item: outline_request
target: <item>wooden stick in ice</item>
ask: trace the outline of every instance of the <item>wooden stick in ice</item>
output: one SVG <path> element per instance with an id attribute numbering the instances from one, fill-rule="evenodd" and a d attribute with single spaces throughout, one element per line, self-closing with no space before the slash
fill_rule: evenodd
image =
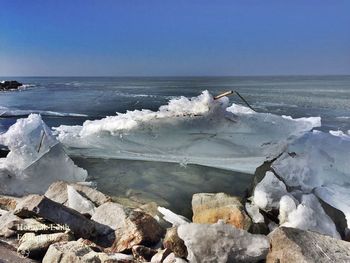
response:
<path id="1" fill-rule="evenodd" d="M 219 99 L 225 96 L 232 95 L 233 93 L 232 89 L 231 91 L 227 91 L 218 95 L 214 97 L 214 101 L 215 100 Z"/>

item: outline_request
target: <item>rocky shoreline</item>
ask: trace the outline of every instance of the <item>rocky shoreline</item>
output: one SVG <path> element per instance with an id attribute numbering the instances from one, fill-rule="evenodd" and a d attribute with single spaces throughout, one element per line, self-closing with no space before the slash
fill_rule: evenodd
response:
<path id="1" fill-rule="evenodd" d="M 42 262 L 46 263 L 57 262 L 63 263 L 74 262 L 166 262 L 266 262 L 270 263 L 281 262 L 350 262 L 350 243 L 342 240 L 310 231 L 278 226 L 278 212 L 274 211 L 268 212 L 259 210 L 264 219 L 257 221 L 247 207 L 247 200 L 222 193 L 200 193 L 193 195 L 192 201 L 193 219 L 189 220 L 153 203 L 136 204 L 132 202 L 123 204 L 91 187 L 81 184 L 59 181 L 52 184 L 43 195 L 30 195 L 22 197 L 0 196 L 0 258 L 5 262 Z M 327 208 L 328 213 L 338 218 L 337 230 L 345 227 L 334 208 Z M 256 181 L 262 180 L 256 173 Z M 342 236 L 346 240 L 345 228 Z"/>

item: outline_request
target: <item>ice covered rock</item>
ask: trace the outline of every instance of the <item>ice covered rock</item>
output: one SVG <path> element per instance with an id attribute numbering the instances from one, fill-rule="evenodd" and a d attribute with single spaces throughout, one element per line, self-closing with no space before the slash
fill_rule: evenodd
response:
<path id="1" fill-rule="evenodd" d="M 83 214 L 86 214 L 93 215 L 95 208 L 94 204 L 89 200 L 78 193 L 73 187 L 74 186 L 67 185 L 68 204 L 68 208 L 69 207 Z"/>
<path id="2" fill-rule="evenodd" d="M 30 193 L 43 193 L 52 182 L 59 180 L 64 180 L 70 182 L 84 181 L 87 177 L 87 173 L 84 169 L 77 167 L 64 151 L 61 145 L 51 133 L 50 129 L 46 126 L 39 115 L 31 114 L 25 119 L 19 119 L 15 124 L 11 126 L 7 132 L 0 135 L 0 144 L 7 146 L 10 151 L 6 158 L 0 158 L 0 183 L 2 187 L 0 189 L 0 194 L 23 195 Z"/>
<path id="3" fill-rule="evenodd" d="M 288 217 L 291 213 L 297 209 L 298 202 L 290 196 L 286 195 L 285 195 L 280 199 L 279 206 L 279 223 L 282 224 L 288 221 Z"/>
<path id="4" fill-rule="evenodd" d="M 157 253 L 152 257 L 151 262 L 152 263 L 159 263 L 164 262 L 165 259 L 171 254 L 171 250 L 170 250 L 166 248 L 166 249 L 158 251 L 158 253 Z"/>
<path id="5" fill-rule="evenodd" d="M 69 186 L 73 188 L 75 190 L 82 196 L 92 202 L 94 206 L 98 206 L 103 204 L 104 203 L 111 201 L 111 197 L 110 197 L 95 189 L 91 187 L 78 183 L 73 183 L 69 184 L 66 182 L 62 181 L 58 181 L 51 184 L 45 193 L 45 196 L 54 201 L 63 204 L 68 205 L 68 196 L 67 187 Z"/>
<path id="6" fill-rule="evenodd" d="M 350 262 L 350 243 L 319 234 L 314 232 L 301 230 L 292 228 L 280 227 L 269 234 L 269 238 L 271 241 L 271 248 L 266 261 L 267 263 L 284 262 L 322 263 L 335 262 Z"/>
<path id="7" fill-rule="evenodd" d="M 281 181 L 271 172 L 267 172 L 265 176 L 261 182 L 257 184 L 254 190 L 253 196 L 253 200 L 254 204 L 258 206 L 261 210 L 269 211 L 273 209 L 279 209 L 279 202 L 282 196 L 286 195 L 288 193 L 285 184 Z"/>
<path id="8" fill-rule="evenodd" d="M 328 215 L 324 211 L 321 205 L 316 197 L 312 193 L 307 195 L 303 195 L 301 202 L 294 210 L 294 207 L 290 200 L 286 202 L 286 199 L 282 200 L 282 204 L 284 202 L 287 204 L 283 205 L 283 209 L 288 208 L 287 217 L 282 225 L 283 226 L 296 228 L 304 230 L 309 230 L 334 237 L 340 239 L 340 236 L 336 229 L 336 227 L 334 223 Z"/>
<path id="9" fill-rule="evenodd" d="M 315 127 L 320 126 L 320 118 L 294 119 L 269 114 L 252 112 L 241 106 L 235 105 L 229 107 L 229 100 L 225 97 L 215 101 L 208 91 L 204 91 L 200 96 L 189 99 L 182 97 L 168 101 L 168 105 L 161 106 L 158 111 L 142 110 L 129 111 L 123 114 L 119 113 L 115 116 L 110 116 L 100 120 L 87 121 L 81 126 L 61 126 L 54 129 L 58 138 L 68 149 L 69 153 L 93 157 L 102 157 L 124 159 L 160 161 L 197 164 L 234 170 L 253 174 L 256 167 L 267 159 L 274 158 L 282 152 L 290 141 Z"/>
<path id="10" fill-rule="evenodd" d="M 108 227 L 114 232 L 103 233 L 104 229 L 100 230 L 102 236 L 108 236 L 110 240 L 109 251 L 116 252 L 120 252 L 131 249 L 134 245 L 153 244 L 159 242 L 164 233 L 164 230 L 153 217 L 143 212 L 124 207 L 116 203 L 109 202 L 97 207 L 91 219 L 100 224 Z"/>
<path id="11" fill-rule="evenodd" d="M 248 230 L 251 224 L 251 220 L 244 210 L 244 208 L 241 202 L 241 198 L 233 196 L 228 195 L 224 193 L 199 193 L 193 195 L 192 199 L 193 223 L 197 223 L 208 224 L 216 223 L 221 220 L 238 228 Z"/>
<path id="12" fill-rule="evenodd" d="M 15 229 L 16 225 L 20 224 L 24 221 L 21 218 L 15 215 L 11 212 L 8 212 L 0 216 L 0 236 L 9 237 L 14 236 L 16 233 Z"/>
<path id="13" fill-rule="evenodd" d="M 257 262 L 265 258 L 269 248 L 269 242 L 266 236 L 260 235 L 253 235 L 244 230 L 238 229 L 230 225 L 220 222 L 212 225 L 204 224 L 193 224 L 195 223 L 181 225 L 178 229 L 178 235 L 184 242 L 188 251 L 188 255 L 187 259 L 191 262 L 195 263 L 222 262 Z"/>
<path id="14" fill-rule="evenodd" d="M 274 162 L 272 166 L 276 173 L 281 177 L 288 186 L 299 188 L 305 193 L 313 191 L 318 197 L 334 207 L 344 212 L 347 218 L 349 226 L 350 210 L 350 164 L 349 160 L 350 152 L 350 137 L 344 136 L 334 136 L 330 134 L 317 131 L 313 131 L 304 135 L 289 146 L 285 153 Z"/>

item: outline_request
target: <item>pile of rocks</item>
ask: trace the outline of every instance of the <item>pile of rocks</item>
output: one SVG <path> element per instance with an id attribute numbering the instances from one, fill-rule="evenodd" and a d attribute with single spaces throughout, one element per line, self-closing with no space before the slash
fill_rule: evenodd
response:
<path id="1" fill-rule="evenodd" d="M 192 203 L 193 215 L 192 222 L 152 203 L 145 204 L 138 207 L 129 207 L 113 201 L 110 197 L 88 186 L 79 184 L 70 184 L 60 181 L 52 184 L 44 195 L 31 195 L 21 198 L 0 195 L 0 258 L 8 258 L 10 262 L 77 262 L 194 262 L 319 262 L 350 262 L 350 243 L 313 232 L 283 227 L 279 227 L 266 236 L 269 231 L 265 223 L 255 223 L 247 213 L 242 199 L 222 193 L 200 193 L 193 196 Z M 14 253 L 15 248 L 18 253 Z"/>
<path id="2" fill-rule="evenodd" d="M 23 85 L 22 83 L 15 81 L 1 81 L 0 84 L 0 91 L 15 90 L 16 90 Z"/>

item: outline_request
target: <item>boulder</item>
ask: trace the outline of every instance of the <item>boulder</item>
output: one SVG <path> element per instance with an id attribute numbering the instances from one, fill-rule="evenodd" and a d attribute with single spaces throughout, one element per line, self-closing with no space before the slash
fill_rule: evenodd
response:
<path id="1" fill-rule="evenodd" d="M 210 225 L 208 224 L 193 224 L 195 223 L 181 225 L 178 229 L 178 235 L 184 242 L 187 248 L 188 254 L 187 258 L 191 263 L 212 262 L 257 262 L 266 258 L 269 247 L 269 241 L 266 236 L 260 235 L 253 235 L 244 230 L 236 228 L 220 221 L 218 223 Z"/>
<path id="2" fill-rule="evenodd" d="M 153 217 L 143 212 L 124 207 L 121 205 L 116 203 L 108 202 L 98 207 L 91 219 L 100 224 L 108 227 L 113 230 L 113 234 L 106 232 L 106 229 L 98 229 L 99 235 L 104 236 L 108 235 L 111 242 L 109 247 L 109 251 L 114 252 L 120 252 L 131 249 L 135 245 L 140 245 L 156 244 L 164 234 L 164 230 Z"/>
<path id="3" fill-rule="evenodd" d="M 118 253 L 112 254 L 108 254 L 101 252 L 97 252 L 93 251 L 90 247 L 78 241 L 72 241 L 68 242 L 63 242 L 52 244 L 49 248 L 44 257 L 42 263 L 72 263 L 70 262 L 82 263 L 133 263 L 134 261 L 132 256 Z"/>
<path id="4" fill-rule="evenodd" d="M 9 237 L 14 236 L 16 233 L 15 229 L 17 225 L 19 225 L 23 223 L 23 220 L 19 217 L 15 215 L 11 212 L 7 212 L 0 217 L 0 236 Z"/>
<path id="5" fill-rule="evenodd" d="M 215 194 L 211 193 L 200 193 L 198 194 L 194 194 L 192 198 L 193 222 L 195 223 L 208 224 L 212 224 L 218 222 L 218 220 L 223 220 L 225 223 L 230 224 L 238 228 L 248 230 L 251 224 L 251 220 L 245 211 L 240 198 L 228 195 L 224 193 L 219 193 Z"/>
<path id="6" fill-rule="evenodd" d="M 177 227 L 174 227 L 167 229 L 167 231 L 163 241 L 163 246 L 171 251 L 176 255 L 174 256 L 186 258 L 188 254 L 187 251 L 187 249 L 185 245 L 183 240 L 179 238 L 177 231 Z"/>
<path id="7" fill-rule="evenodd" d="M 137 261 L 145 262 L 149 262 L 156 253 L 157 255 L 157 250 L 140 245 L 137 245 L 132 247 L 132 253 L 134 257 Z"/>
<path id="8" fill-rule="evenodd" d="M 85 185 L 75 183 L 71 184 L 69 184 L 63 181 L 57 181 L 50 185 L 50 186 L 46 192 L 45 191 L 45 196 L 52 200 L 61 204 L 63 204 L 67 205 L 68 203 L 68 199 L 67 186 L 69 185 L 73 187 L 76 191 L 84 197 L 91 201 L 95 206 L 99 206 L 111 200 L 111 197 L 108 196 L 95 189 Z"/>
<path id="9" fill-rule="evenodd" d="M 276 229 L 268 236 L 271 243 L 271 247 L 266 260 L 267 263 L 273 263 L 277 262 L 282 263 L 292 263 L 296 262 L 307 263 L 350 262 L 350 243 L 317 233 L 293 228 L 281 227 Z"/>
<path id="10" fill-rule="evenodd" d="M 24 84 L 21 83 L 16 81 L 1 81 L 0 84 L 0 90 L 12 90 L 17 89 Z"/>
<path id="11" fill-rule="evenodd" d="M 96 233 L 95 232 L 96 224 L 92 221 L 88 219 L 76 211 L 63 205 L 53 201 L 44 196 L 36 195 L 30 195 L 18 203 L 14 212 L 15 215 L 22 217 L 26 217 L 37 216 L 42 217 L 54 223 L 67 226 L 73 231 L 75 236 L 78 237 L 88 238 Z"/>
<path id="12" fill-rule="evenodd" d="M 73 238 L 71 234 L 67 232 L 63 233 L 47 234 L 38 235 L 33 234 L 35 233 L 27 233 L 23 235 L 19 241 L 18 253 L 22 254 L 26 252 L 30 258 L 36 258 L 44 255 L 47 250 L 51 244 L 63 241 L 69 241 L 73 240 Z"/>
<path id="13" fill-rule="evenodd" d="M 187 261 L 181 258 L 177 257 L 176 257 L 174 253 L 172 253 L 168 255 L 163 261 L 163 263 L 187 263 Z"/>
<path id="14" fill-rule="evenodd" d="M 38 262 L 31 259 L 25 257 L 27 256 L 26 254 L 22 255 L 18 254 L 16 250 L 11 246 L 5 243 L 0 241 L 0 262 L 3 263 L 36 263 Z"/>

